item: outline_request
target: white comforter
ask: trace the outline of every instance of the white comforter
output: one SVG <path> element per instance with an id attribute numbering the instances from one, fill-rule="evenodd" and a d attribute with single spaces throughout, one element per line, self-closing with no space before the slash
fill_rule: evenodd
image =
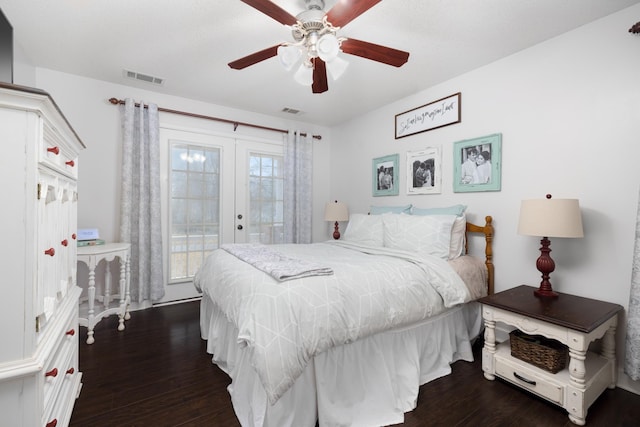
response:
<path id="1" fill-rule="evenodd" d="M 239 331 L 238 342 L 240 346 L 247 346 L 251 359 L 271 403 L 275 402 L 293 383 L 302 372 L 311 358 L 329 348 L 354 341 L 365 336 L 424 319 L 453 306 L 470 300 L 470 294 L 462 280 L 444 260 L 429 256 L 420 256 L 403 251 L 362 246 L 345 242 L 330 241 L 326 243 L 278 245 L 272 247 L 285 255 L 323 264 L 335 271 L 333 275 L 317 276 L 282 282 L 242 261 L 225 250 L 216 250 L 206 259 L 195 277 L 194 284 L 198 290 L 209 295 Z"/>

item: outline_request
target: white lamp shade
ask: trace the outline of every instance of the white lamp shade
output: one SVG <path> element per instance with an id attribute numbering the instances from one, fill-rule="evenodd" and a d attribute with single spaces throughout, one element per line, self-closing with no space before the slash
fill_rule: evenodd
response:
<path id="1" fill-rule="evenodd" d="M 335 35 L 331 34 L 326 34 L 319 38 L 316 44 L 316 48 L 318 56 L 324 61 L 328 62 L 332 60 L 337 57 L 340 48 L 338 40 Z"/>
<path id="2" fill-rule="evenodd" d="M 579 201 L 576 199 L 557 199 L 550 198 L 546 199 L 542 199 L 522 200 L 521 205 L 518 229 L 518 234 L 542 237 L 579 238 L 584 237 Z"/>
<path id="3" fill-rule="evenodd" d="M 349 219 L 349 215 L 348 208 L 346 204 L 342 202 L 334 201 L 336 202 L 327 202 L 325 206 L 325 213 L 324 217 L 325 221 L 345 221 Z"/>
<path id="4" fill-rule="evenodd" d="M 294 78 L 298 83 L 302 85 L 309 86 L 313 83 L 313 68 L 307 67 L 303 62 L 296 72 Z"/>
<path id="5" fill-rule="evenodd" d="M 287 45 L 280 45 L 277 50 L 277 54 L 281 64 L 287 71 L 291 70 L 294 65 L 299 61 L 301 56 L 301 52 L 299 48 L 295 46 Z"/>
<path id="6" fill-rule="evenodd" d="M 326 63 L 327 68 L 331 76 L 334 81 L 338 79 L 346 70 L 349 64 L 347 61 L 339 57 L 337 57 L 332 60 Z"/>

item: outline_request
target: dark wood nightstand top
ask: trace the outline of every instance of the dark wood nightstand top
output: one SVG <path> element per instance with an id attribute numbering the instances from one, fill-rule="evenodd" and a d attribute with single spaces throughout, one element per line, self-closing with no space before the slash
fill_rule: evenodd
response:
<path id="1" fill-rule="evenodd" d="M 558 298 L 541 298 L 534 296 L 533 292 L 537 287 L 523 285 L 481 298 L 477 302 L 491 306 L 582 332 L 589 333 L 624 308 L 620 305 L 558 292 Z"/>

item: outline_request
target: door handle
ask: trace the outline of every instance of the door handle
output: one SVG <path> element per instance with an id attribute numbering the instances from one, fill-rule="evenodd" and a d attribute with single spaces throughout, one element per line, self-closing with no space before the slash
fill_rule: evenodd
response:
<path id="1" fill-rule="evenodd" d="M 243 228 L 243 226 L 242 225 L 238 225 L 237 228 L 238 230 L 242 230 Z"/>

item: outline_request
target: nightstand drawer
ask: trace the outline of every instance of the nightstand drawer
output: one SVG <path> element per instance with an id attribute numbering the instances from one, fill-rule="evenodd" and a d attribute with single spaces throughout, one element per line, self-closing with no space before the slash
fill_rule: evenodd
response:
<path id="1" fill-rule="evenodd" d="M 523 362 L 518 363 L 514 360 L 497 356 L 495 359 L 495 374 L 520 387 L 526 389 L 559 405 L 563 405 L 563 386 L 550 381 L 546 378 L 538 373 L 533 369 L 528 368 Z"/>

